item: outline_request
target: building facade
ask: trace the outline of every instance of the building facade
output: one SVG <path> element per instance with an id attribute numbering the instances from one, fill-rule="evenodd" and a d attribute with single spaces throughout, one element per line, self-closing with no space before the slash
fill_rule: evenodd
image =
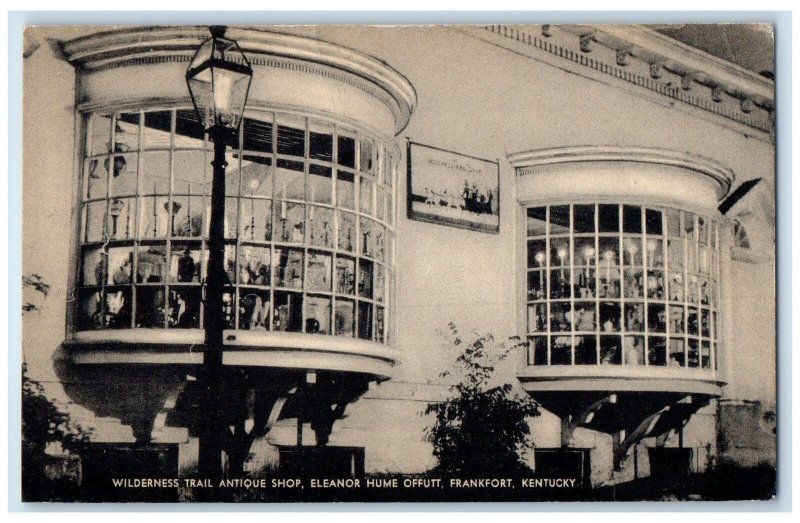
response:
<path id="1" fill-rule="evenodd" d="M 228 468 L 256 474 L 288 461 L 296 447 L 343 447 L 362 457 L 366 473 L 421 473 L 435 466 L 425 408 L 447 396 L 449 382 L 440 376 L 456 356 L 439 333 L 450 323 L 502 339 L 517 335 L 529 342 L 498 372 L 541 404 L 545 414 L 531 421 L 534 449 L 526 458 L 535 468 L 537 451 L 575 449 L 587 456 L 589 482 L 597 486 L 658 474 L 676 460 L 697 473 L 718 460 L 775 464 L 774 86 L 771 80 L 641 26 L 493 26 L 434 27 L 305 27 L 229 28 L 255 69 L 243 122 L 226 155 L 226 322 L 224 360 L 228 389 L 222 401 L 230 430 L 225 450 Z M 212 146 L 195 115 L 184 78 L 189 59 L 208 34 L 205 27 L 89 28 L 39 27 L 26 31 L 24 94 L 24 274 L 39 274 L 55 288 L 39 313 L 24 316 L 24 358 L 31 372 L 87 426 L 97 444 L 168 448 L 177 473 L 190 475 L 197 463 L 197 438 L 203 415 L 196 383 L 202 354 Z M 449 155 L 436 172 L 455 179 L 450 195 L 410 188 L 425 171 L 412 162 L 420 143 Z M 414 204 L 431 213 L 496 221 L 496 226 L 473 230 L 411 218 Z M 496 182 L 479 188 L 463 175 L 480 158 L 495 166 Z"/>

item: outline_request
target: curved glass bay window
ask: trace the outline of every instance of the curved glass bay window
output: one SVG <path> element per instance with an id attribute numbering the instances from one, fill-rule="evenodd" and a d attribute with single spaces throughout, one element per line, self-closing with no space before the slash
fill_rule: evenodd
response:
<path id="1" fill-rule="evenodd" d="M 388 329 L 394 280 L 394 183 L 397 159 L 384 142 L 334 123 L 285 114 L 251 113 L 244 118 L 239 137 L 230 144 L 226 177 L 226 219 L 227 317 L 229 329 L 294 332 L 352 337 L 389 344 Z M 155 329 L 201 328 L 203 324 L 202 284 L 206 270 L 212 150 L 192 109 L 94 114 L 88 118 L 84 166 L 77 330 L 150 328 Z"/>
<path id="2" fill-rule="evenodd" d="M 708 217 L 676 209 L 600 203 L 535 206 L 526 209 L 527 235 L 527 330 L 529 342 L 528 365 L 607 365 L 688 367 L 710 369 L 716 367 L 718 272 L 719 248 L 717 226 Z"/>

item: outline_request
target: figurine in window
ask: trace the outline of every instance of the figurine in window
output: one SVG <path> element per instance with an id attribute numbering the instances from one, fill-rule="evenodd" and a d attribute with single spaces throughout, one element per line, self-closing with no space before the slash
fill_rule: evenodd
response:
<path id="1" fill-rule="evenodd" d="M 317 319 L 313 318 L 307 318 L 306 321 L 306 333 L 314 334 L 320 332 L 320 323 Z"/>
<path id="2" fill-rule="evenodd" d="M 130 283 L 131 275 L 131 259 L 126 259 L 123 265 L 120 266 L 115 272 L 112 278 L 113 284 L 123 284 Z"/>
<path id="3" fill-rule="evenodd" d="M 303 243 L 303 225 L 302 221 L 295 224 L 292 230 L 291 241 L 297 243 Z"/>
<path id="4" fill-rule="evenodd" d="M 640 342 L 640 338 L 631 336 L 625 338 L 625 345 L 627 348 L 625 354 L 625 363 L 629 365 L 643 365 L 643 351 Z"/>
<path id="5" fill-rule="evenodd" d="M 196 270 L 196 264 L 191 254 L 191 250 L 187 247 L 183 255 L 178 262 L 178 282 L 189 282 L 193 281 Z"/>

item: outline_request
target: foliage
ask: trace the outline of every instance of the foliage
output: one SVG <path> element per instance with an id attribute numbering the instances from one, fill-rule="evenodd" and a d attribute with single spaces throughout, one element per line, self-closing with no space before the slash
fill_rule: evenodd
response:
<path id="1" fill-rule="evenodd" d="M 27 276 L 23 276 L 22 281 L 23 289 L 31 289 L 41 294 L 45 297 L 48 296 L 50 289 L 50 285 L 46 283 L 40 275 L 36 274 L 31 274 Z M 23 313 L 39 310 L 39 306 L 32 301 L 26 301 L 22 306 Z"/>
<path id="2" fill-rule="evenodd" d="M 59 444 L 62 452 L 75 454 L 88 439 L 90 432 L 75 424 L 64 410 L 47 397 L 45 390 L 41 383 L 31 378 L 26 365 L 23 361 L 22 374 L 22 476 L 23 496 L 25 500 L 52 500 L 61 498 L 58 492 L 63 489 L 62 481 L 48 476 L 47 469 L 48 465 L 53 463 L 54 458 L 47 453 L 48 445 Z M 34 290 L 46 297 L 51 287 L 39 275 L 34 274 L 22 278 L 23 288 Z M 22 308 L 24 313 L 39 310 L 39 306 L 27 301 Z"/>
<path id="3" fill-rule="evenodd" d="M 499 383 L 494 377 L 496 368 L 512 351 L 525 345 L 516 337 L 509 339 L 510 346 L 496 341 L 492 335 L 472 333 L 469 340 L 465 341 L 454 324 L 449 323 L 451 343 L 460 350 L 453 370 L 441 373 L 442 377 L 454 379 L 455 384 L 451 386 L 452 397 L 443 402 L 430 405 L 425 412 L 435 414 L 435 423 L 428 431 L 441 474 L 480 475 L 521 472 L 527 469 L 519 455 L 529 444 L 530 429 L 527 418 L 539 416 L 538 406 L 526 393 L 516 391 L 511 383 Z"/>

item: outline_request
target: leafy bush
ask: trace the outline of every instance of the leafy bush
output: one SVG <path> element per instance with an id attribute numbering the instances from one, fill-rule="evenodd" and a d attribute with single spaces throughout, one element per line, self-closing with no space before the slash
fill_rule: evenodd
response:
<path id="1" fill-rule="evenodd" d="M 509 344 L 497 342 L 491 334 L 480 335 L 473 332 L 465 342 L 454 323 L 449 323 L 451 343 L 460 350 L 453 370 L 441 373 L 442 377 L 453 379 L 455 383 L 451 387 L 454 396 L 443 402 L 429 405 L 425 412 L 435 414 L 435 422 L 428 432 L 434 447 L 434 454 L 438 460 L 438 473 L 450 475 L 481 476 L 530 472 L 522 461 L 520 453 L 530 445 L 528 418 L 540 416 L 538 405 L 523 391 L 517 391 L 511 383 L 498 382 L 494 376 L 497 365 L 513 351 L 525 345 L 516 337 L 510 339 Z"/>

